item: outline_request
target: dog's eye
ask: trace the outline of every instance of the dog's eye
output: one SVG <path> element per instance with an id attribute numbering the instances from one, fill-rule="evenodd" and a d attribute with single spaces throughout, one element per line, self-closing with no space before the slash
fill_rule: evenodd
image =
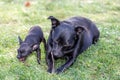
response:
<path id="1" fill-rule="evenodd" d="M 70 43 L 69 45 L 64 45 L 64 47 L 71 47 Z"/>
<path id="2" fill-rule="evenodd" d="M 24 53 L 24 50 L 21 50 L 20 53 Z"/>
<path id="3" fill-rule="evenodd" d="M 69 45 L 64 45 L 63 48 L 63 50 L 68 50 L 72 47 Z"/>
<path id="4" fill-rule="evenodd" d="M 61 44 L 63 43 L 59 40 L 55 40 L 54 43 L 57 44 Z"/>
<path id="5" fill-rule="evenodd" d="M 53 42 L 57 43 L 60 41 L 56 40 Z"/>
<path id="6" fill-rule="evenodd" d="M 21 50 L 18 49 L 18 51 L 17 49 L 18 53 L 21 53 Z"/>

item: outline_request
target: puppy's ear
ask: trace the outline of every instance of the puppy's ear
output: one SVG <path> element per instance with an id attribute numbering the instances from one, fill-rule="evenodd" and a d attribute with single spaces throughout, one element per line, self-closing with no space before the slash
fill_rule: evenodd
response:
<path id="1" fill-rule="evenodd" d="M 47 18 L 51 20 L 51 23 L 53 28 L 57 27 L 60 23 L 60 21 L 54 17 L 52 16 L 50 16 Z"/>
<path id="2" fill-rule="evenodd" d="M 33 51 L 39 48 L 39 45 L 35 44 L 36 45 L 33 45 L 32 49 Z"/>
<path id="3" fill-rule="evenodd" d="M 77 34 L 78 35 L 82 32 L 84 31 L 84 27 L 80 26 L 77 26 L 75 29 L 75 31 Z"/>
<path id="4" fill-rule="evenodd" d="M 21 36 L 18 36 L 19 44 L 20 46 L 22 42 L 23 42 L 21 38 L 19 37 Z"/>

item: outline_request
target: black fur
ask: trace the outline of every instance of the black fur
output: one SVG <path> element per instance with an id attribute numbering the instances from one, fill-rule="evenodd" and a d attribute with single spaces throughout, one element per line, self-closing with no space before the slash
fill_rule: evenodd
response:
<path id="1" fill-rule="evenodd" d="M 94 44 L 98 41 L 100 33 L 99 32 L 99 31 L 94 23 L 90 20 L 86 18 L 82 17 L 73 17 L 67 20 L 61 21 L 60 21 L 54 17 L 52 16 L 51 15 L 48 19 L 52 20 L 51 21 L 52 26 L 49 37 L 47 43 L 47 52 L 46 59 L 48 67 L 48 72 L 52 73 L 53 71 L 54 73 L 54 59 L 58 58 L 62 58 L 64 57 L 66 58 L 66 62 L 61 66 L 55 70 L 56 73 L 60 73 L 64 71 L 66 69 L 73 64 L 79 54 L 86 50 L 87 48 L 93 44 Z"/>
<path id="2" fill-rule="evenodd" d="M 43 33 L 40 27 L 39 26 L 35 26 L 31 28 L 30 29 L 30 30 L 24 41 L 21 41 L 23 40 L 19 37 L 18 36 L 20 46 L 18 50 L 18 54 L 17 57 L 20 61 L 24 62 L 29 54 L 30 54 L 34 51 L 36 51 L 37 55 L 37 61 L 40 65 L 40 61 L 41 53 L 40 46 L 39 46 L 42 41 L 44 44 L 45 50 L 46 48 L 46 41 L 44 37 Z"/>

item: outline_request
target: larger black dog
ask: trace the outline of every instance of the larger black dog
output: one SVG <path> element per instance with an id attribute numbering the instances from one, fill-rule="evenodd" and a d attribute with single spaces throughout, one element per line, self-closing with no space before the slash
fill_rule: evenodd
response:
<path id="1" fill-rule="evenodd" d="M 67 68 L 73 64 L 76 59 L 77 56 L 84 51 L 90 46 L 95 43 L 96 43 L 99 37 L 99 32 L 95 24 L 90 20 L 86 18 L 82 17 L 73 17 L 67 20 L 61 21 L 60 21 L 54 17 L 52 16 L 51 16 L 47 19 L 50 19 L 52 23 L 52 28 L 48 39 L 47 46 L 47 54 L 46 59 L 48 67 L 48 72 L 52 73 L 53 71 L 54 73 L 54 59 L 58 58 L 62 58 L 65 57 L 66 59 L 66 61 L 62 66 L 55 70 L 56 73 L 58 73 L 62 72 Z"/>
<path id="2" fill-rule="evenodd" d="M 28 56 L 34 51 L 36 51 L 37 55 L 37 60 L 40 65 L 40 59 L 41 55 L 40 46 L 39 46 L 42 41 L 44 44 L 45 50 L 46 48 L 46 42 L 42 31 L 40 27 L 38 26 L 32 26 L 34 27 L 30 28 L 30 30 L 24 41 L 21 41 L 23 40 L 19 37 L 18 36 L 20 46 L 18 50 L 18 54 L 17 57 L 20 61 L 24 62 L 26 60 L 27 56 Z"/>

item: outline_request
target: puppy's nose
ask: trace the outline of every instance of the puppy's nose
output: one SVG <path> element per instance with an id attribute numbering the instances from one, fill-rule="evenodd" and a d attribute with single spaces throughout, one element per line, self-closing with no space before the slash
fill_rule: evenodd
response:
<path id="1" fill-rule="evenodd" d="M 17 58 L 20 59 L 20 57 L 21 56 L 17 55 Z"/>

